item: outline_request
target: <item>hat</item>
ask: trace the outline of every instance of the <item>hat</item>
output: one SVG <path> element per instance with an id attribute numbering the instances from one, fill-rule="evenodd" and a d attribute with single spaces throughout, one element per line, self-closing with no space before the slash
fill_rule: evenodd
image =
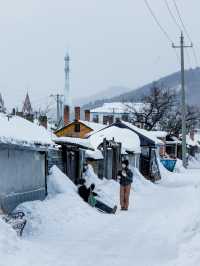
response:
<path id="1" fill-rule="evenodd" d="M 93 182 L 90 187 L 92 191 L 94 190 L 95 186 L 95 184 Z"/>
<path id="2" fill-rule="evenodd" d="M 82 177 L 79 181 L 80 186 L 81 185 L 84 185 L 86 182 L 87 181 L 83 178 Z"/>

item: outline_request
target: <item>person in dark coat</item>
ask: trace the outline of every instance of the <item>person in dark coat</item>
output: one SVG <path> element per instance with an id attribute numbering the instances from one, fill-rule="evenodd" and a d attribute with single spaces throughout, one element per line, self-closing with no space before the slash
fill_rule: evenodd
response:
<path id="1" fill-rule="evenodd" d="M 116 212 L 117 208 L 116 204 L 114 207 L 114 208 L 109 207 L 109 206 L 102 202 L 96 199 L 95 197 L 99 195 L 98 194 L 94 192 L 95 184 L 91 184 L 91 185 L 88 189 L 85 184 L 86 182 L 85 178 L 80 180 L 80 185 L 78 189 L 78 193 L 83 200 L 88 203 L 92 206 L 106 213 L 113 214 Z"/>
<path id="2" fill-rule="evenodd" d="M 128 210 L 129 204 L 129 198 L 130 194 L 131 184 L 133 180 L 133 174 L 131 170 L 129 168 L 129 162 L 128 160 L 124 160 L 123 162 L 122 160 L 122 169 L 118 174 L 120 181 L 120 200 L 121 210 Z"/>

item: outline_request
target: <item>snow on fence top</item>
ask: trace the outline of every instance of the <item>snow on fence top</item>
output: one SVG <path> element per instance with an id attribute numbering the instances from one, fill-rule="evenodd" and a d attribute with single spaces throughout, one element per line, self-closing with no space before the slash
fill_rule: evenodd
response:
<path id="1" fill-rule="evenodd" d="M 126 128 L 120 128 L 115 126 L 111 126 L 93 134 L 89 137 L 90 142 L 95 149 L 97 149 L 100 144 L 102 143 L 104 138 L 108 139 L 106 140 L 112 140 L 114 137 L 114 139 L 116 142 L 120 142 L 122 145 L 122 150 L 130 151 L 131 152 L 140 153 L 141 151 L 140 146 L 140 142 L 139 138 L 136 133 Z"/>
<path id="2" fill-rule="evenodd" d="M 13 116 L 9 117 L 4 114 L 0 114 L 0 142 L 7 143 L 17 144 L 29 146 L 30 145 L 54 145 L 54 144 L 51 139 L 51 133 L 46 130 L 43 126 L 39 126 L 25 119 L 18 116 Z"/>

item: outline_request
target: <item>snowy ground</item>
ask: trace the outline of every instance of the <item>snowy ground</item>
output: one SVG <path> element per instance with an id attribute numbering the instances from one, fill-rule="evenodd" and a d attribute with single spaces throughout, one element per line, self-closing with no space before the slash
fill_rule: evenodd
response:
<path id="1" fill-rule="evenodd" d="M 55 169 L 51 175 L 49 185 L 50 195 L 48 199 L 43 202 L 26 203 L 21 207 L 26 211 L 29 221 L 22 239 L 17 238 L 15 234 L 7 225 L 0 223 L 0 266 L 81 266 L 128 266 L 195 266 L 199 265 L 200 259 L 199 247 L 200 239 L 200 169 L 196 169 L 180 170 L 179 173 L 171 174 L 163 170 L 163 180 L 156 185 L 148 182 L 140 176 L 135 177 L 131 195 L 130 210 L 126 212 L 117 211 L 117 215 L 108 215 L 100 213 L 83 202 L 76 193 L 74 185 Z M 98 181 L 98 190 L 101 195 L 113 204 L 118 200 L 118 184 L 112 181 Z M 89 183 L 94 180 L 90 172 Z"/>

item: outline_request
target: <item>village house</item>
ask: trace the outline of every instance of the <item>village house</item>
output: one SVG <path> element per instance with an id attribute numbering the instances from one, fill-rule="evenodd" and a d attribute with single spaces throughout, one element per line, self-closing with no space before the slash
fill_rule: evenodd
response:
<path id="1" fill-rule="evenodd" d="M 90 119 L 90 113 L 87 109 L 85 112 L 85 121 L 81 120 L 80 117 L 80 107 L 75 107 L 75 118 L 73 122 L 68 121 L 64 122 L 67 124 L 65 126 L 55 131 L 55 135 L 58 137 L 65 137 L 84 138 L 86 137 L 93 132 L 97 131 L 105 127 L 105 126 L 99 123 L 91 122 Z M 69 115 L 66 116 L 69 117 Z"/>
<path id="2" fill-rule="evenodd" d="M 176 136 L 171 135 L 167 135 L 166 140 L 166 152 L 170 157 L 175 158 L 182 159 L 182 142 L 181 135 L 178 139 Z M 186 135 L 186 147 L 188 156 L 196 157 L 200 152 L 200 147 L 199 138 L 197 133 L 191 134 Z"/>
<path id="3" fill-rule="evenodd" d="M 47 152 L 54 144 L 51 140 L 50 134 L 42 127 L 40 127 L 18 116 L 7 116 L 3 114 L 0 114 L 0 122 L 1 126 L 0 137 L 0 168 L 2 169 L 0 177 L 0 207 L 3 212 L 11 212 L 16 206 L 22 202 L 32 200 L 44 199 L 47 193 L 47 182 L 46 178 L 48 173 L 47 170 Z"/>
<path id="4" fill-rule="evenodd" d="M 90 117 L 91 121 L 102 124 L 109 125 L 113 123 L 118 119 L 125 121 L 130 121 L 134 117 L 134 113 L 137 112 L 137 114 L 142 116 L 145 105 L 144 103 L 136 102 L 137 103 L 128 102 L 122 103 L 124 102 L 112 102 L 110 103 L 105 103 L 100 107 L 95 108 L 90 110 Z M 140 122 L 135 125 L 142 128 L 143 126 Z"/>
<path id="5" fill-rule="evenodd" d="M 154 132 L 148 131 L 137 127 L 128 122 L 118 120 L 112 125 L 121 128 L 127 129 L 135 133 L 139 138 L 141 151 L 140 156 L 139 169 L 143 176 L 150 180 L 154 182 L 155 181 L 160 179 L 161 177 L 159 167 L 159 163 L 158 161 L 160 156 L 159 155 L 159 150 L 162 148 L 160 147 L 165 145 L 164 142 L 156 137 Z"/>

